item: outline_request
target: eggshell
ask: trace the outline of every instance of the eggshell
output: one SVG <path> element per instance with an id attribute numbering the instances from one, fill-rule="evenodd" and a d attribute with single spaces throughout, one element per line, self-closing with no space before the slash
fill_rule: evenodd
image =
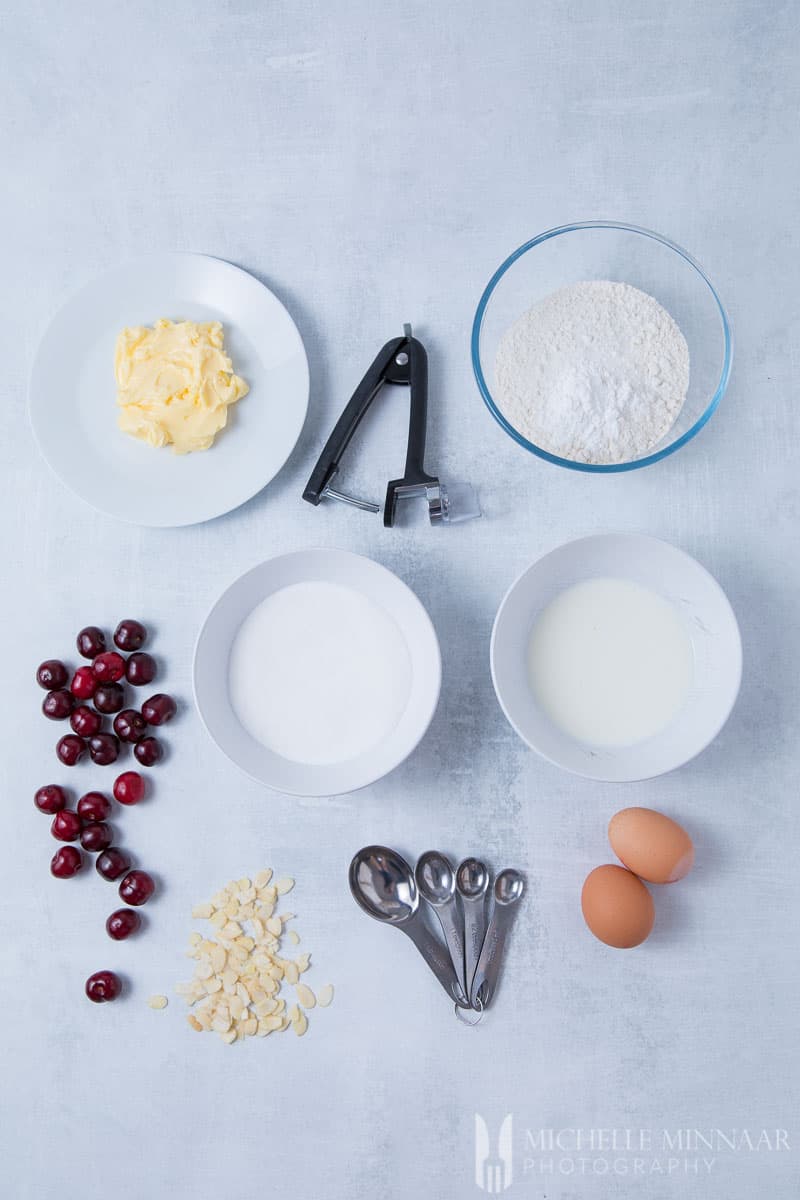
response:
<path id="1" fill-rule="evenodd" d="M 584 918 L 589 929 L 601 942 L 617 948 L 631 948 L 644 941 L 652 930 L 655 914 L 653 899 L 645 885 L 631 872 L 612 863 L 596 867 L 587 877 L 582 888 L 581 903 Z"/>
<path id="2" fill-rule="evenodd" d="M 617 857 L 634 873 L 651 883 L 664 884 L 675 882 L 687 875 L 694 862 L 694 847 L 688 833 L 678 824 L 662 813 L 641 807 L 632 807 L 620 811 L 612 817 L 608 829 L 609 841 Z"/>

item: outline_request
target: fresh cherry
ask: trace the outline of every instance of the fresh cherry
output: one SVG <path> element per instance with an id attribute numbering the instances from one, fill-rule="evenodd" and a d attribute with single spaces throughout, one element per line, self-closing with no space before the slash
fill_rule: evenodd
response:
<path id="1" fill-rule="evenodd" d="M 115 732 L 121 740 L 127 743 L 134 744 L 142 739 L 146 733 L 146 722 L 144 716 L 134 709 L 123 709 L 115 718 L 113 724 Z"/>
<path id="2" fill-rule="evenodd" d="M 69 677 L 65 665 L 59 660 L 51 659 L 43 662 L 37 670 L 36 677 L 39 686 L 48 691 L 62 689 L 66 687 Z"/>
<path id="3" fill-rule="evenodd" d="M 142 766 L 149 767 L 154 766 L 163 756 L 163 749 L 160 742 L 155 737 L 149 736 L 138 742 L 134 747 L 134 755 L 137 760 Z"/>
<path id="4" fill-rule="evenodd" d="M 98 684 L 94 697 L 94 705 L 98 712 L 109 715 L 120 711 L 124 704 L 124 691 L 121 685 L 115 682 Z"/>
<path id="5" fill-rule="evenodd" d="M 34 797 L 34 803 L 38 810 L 49 815 L 53 815 L 64 809 L 67 802 L 67 798 L 62 788 L 57 785 L 46 785 L 37 790 Z"/>
<path id="6" fill-rule="evenodd" d="M 57 850 L 51 860 L 50 866 L 51 874 L 57 878 L 70 878 L 80 871 L 83 865 L 83 858 L 79 850 L 72 846 L 64 846 Z"/>
<path id="7" fill-rule="evenodd" d="M 96 861 L 96 870 L 103 878 L 109 881 L 114 881 L 130 869 L 131 861 L 129 857 L 124 851 L 112 846 L 100 854 Z"/>
<path id="8" fill-rule="evenodd" d="M 98 681 L 91 667 L 84 666 L 77 669 L 73 677 L 70 689 L 77 698 L 83 700 L 91 699 L 94 695 L 98 685 Z"/>
<path id="9" fill-rule="evenodd" d="M 166 694 L 159 693 L 153 696 L 142 705 L 142 718 L 150 725 L 159 726 L 171 720 L 177 712 L 177 705 L 173 698 Z"/>
<path id="10" fill-rule="evenodd" d="M 95 1003 L 113 1002 L 120 994 L 123 987 L 119 978 L 113 971 L 104 970 L 95 973 L 88 978 L 85 985 L 85 991 L 88 998 Z"/>
<path id="11" fill-rule="evenodd" d="M 135 652 L 128 658 L 125 672 L 128 682 L 135 686 L 141 686 L 149 684 L 155 677 L 157 668 L 155 660 L 145 652 Z"/>
<path id="12" fill-rule="evenodd" d="M 106 820 L 111 811 L 111 803 L 105 795 L 96 791 L 85 793 L 79 800 L 76 807 L 79 816 L 87 823 L 102 822 Z"/>
<path id="13" fill-rule="evenodd" d="M 75 812 L 65 809 L 56 813 L 51 824 L 51 833 L 56 839 L 66 842 L 75 842 L 81 833 L 82 823 L 80 816 Z"/>
<path id="14" fill-rule="evenodd" d="M 109 765 L 115 762 L 118 758 L 120 746 L 119 740 L 114 734 L 106 733 L 99 733 L 89 739 L 89 751 L 93 762 L 98 765 Z"/>
<path id="15" fill-rule="evenodd" d="M 137 907 L 143 905 L 152 895 L 155 889 L 154 881 L 149 874 L 140 870 L 131 870 L 123 879 L 119 886 L 119 896 L 126 903 Z"/>
<path id="16" fill-rule="evenodd" d="M 81 832 L 80 839 L 82 847 L 87 851 L 93 853 L 99 853 L 109 848 L 113 839 L 113 832 L 110 826 L 102 822 L 93 822 L 85 826 Z"/>
<path id="17" fill-rule="evenodd" d="M 106 640 L 103 631 L 95 626 L 87 626 L 81 630 L 77 636 L 76 642 L 78 651 L 81 656 L 91 660 L 95 658 L 106 650 Z"/>
<path id="18" fill-rule="evenodd" d="M 47 693 L 42 703 L 42 713 L 51 720 L 63 720 L 70 716 L 73 708 L 74 699 L 70 692 L 65 690 L 55 690 Z"/>
<path id="19" fill-rule="evenodd" d="M 74 732 L 80 736 L 87 738 L 99 733 L 102 729 L 102 717 L 94 710 L 85 705 L 81 705 L 73 711 L 69 721 Z"/>
<path id="20" fill-rule="evenodd" d="M 139 621 L 132 619 L 127 619 L 120 622 L 113 636 L 114 643 L 119 649 L 127 653 L 139 650 L 146 640 L 147 630 Z"/>
<path id="21" fill-rule="evenodd" d="M 93 661 L 92 669 L 97 679 L 103 682 L 117 682 L 124 677 L 126 670 L 126 663 L 124 658 L 114 650 L 99 654 Z"/>
<path id="22" fill-rule="evenodd" d="M 61 738 L 57 744 L 56 748 L 56 752 L 59 759 L 64 765 L 73 766 L 77 764 L 86 752 L 86 744 L 81 738 L 73 734 L 68 734 Z"/>
<path id="23" fill-rule="evenodd" d="M 146 786 L 143 777 L 135 771 L 127 771 L 118 776 L 113 785 L 113 794 L 119 803 L 130 806 L 139 803 L 145 795 Z"/>
<path id="24" fill-rule="evenodd" d="M 141 916 L 131 908 L 124 908 L 115 911 L 106 919 L 106 931 L 113 940 L 120 941 L 126 939 L 141 927 Z"/>

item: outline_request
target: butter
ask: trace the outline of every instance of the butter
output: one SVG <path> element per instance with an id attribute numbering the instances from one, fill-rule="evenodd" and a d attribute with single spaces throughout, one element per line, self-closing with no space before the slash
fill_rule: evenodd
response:
<path id="1" fill-rule="evenodd" d="M 230 357 L 225 353 L 223 328 L 220 322 L 201 323 L 158 319 L 152 327 L 136 326 L 123 329 L 117 337 L 114 365 L 120 411 L 117 422 L 122 431 L 155 447 L 171 445 L 176 455 L 208 449 L 227 422 L 228 408 L 248 393 L 248 384 L 234 373 Z"/>

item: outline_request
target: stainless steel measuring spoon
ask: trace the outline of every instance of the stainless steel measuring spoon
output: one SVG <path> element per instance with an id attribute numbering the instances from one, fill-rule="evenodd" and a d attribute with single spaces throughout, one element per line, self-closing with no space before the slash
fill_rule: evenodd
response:
<path id="1" fill-rule="evenodd" d="M 469 1007 L 445 947 L 439 943 L 422 920 L 414 874 L 409 865 L 397 852 L 385 846 L 373 845 L 358 851 L 351 862 L 349 870 L 349 884 L 352 895 L 364 912 L 374 919 L 399 929 L 411 939 L 451 999 L 460 1007 Z"/>
<path id="2" fill-rule="evenodd" d="M 516 869 L 504 869 L 496 878 L 494 888 L 494 908 L 470 990 L 471 1007 L 485 1009 L 490 1004 L 497 985 L 507 933 L 516 915 L 519 901 L 524 893 L 525 883 L 523 876 Z"/>
<path id="3" fill-rule="evenodd" d="M 456 889 L 455 871 L 447 857 L 439 851 L 432 850 L 423 853 L 416 864 L 415 877 L 420 895 L 434 910 L 441 925 L 456 975 L 462 986 L 464 998 L 468 998 L 468 989 L 465 979 L 465 955 L 464 922 Z"/>
<path id="4" fill-rule="evenodd" d="M 465 985 L 468 998 L 472 996 L 472 983 L 482 948 L 486 931 L 486 897 L 491 875 L 485 864 L 476 858 L 470 857 L 461 862 L 456 873 L 456 884 L 463 903 L 465 926 Z"/>

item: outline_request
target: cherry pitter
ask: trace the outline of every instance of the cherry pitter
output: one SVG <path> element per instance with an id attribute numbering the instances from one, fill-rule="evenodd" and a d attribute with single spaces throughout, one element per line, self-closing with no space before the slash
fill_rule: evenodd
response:
<path id="1" fill-rule="evenodd" d="M 360 423 L 384 385 L 389 384 L 407 386 L 410 391 L 410 417 L 404 476 L 388 483 L 383 511 L 383 522 L 386 527 L 394 526 L 398 500 L 426 497 L 431 525 L 453 524 L 481 516 L 476 492 L 470 483 L 462 482 L 446 483 L 437 476 L 428 474 L 424 467 L 427 419 L 427 353 L 421 341 L 412 335 L 411 325 L 405 324 L 403 335 L 387 342 L 378 354 L 356 389 L 327 440 L 303 493 L 303 498 L 316 507 L 323 498 L 330 498 L 369 512 L 380 512 L 379 504 L 347 494 L 333 487 L 341 459 Z"/>

